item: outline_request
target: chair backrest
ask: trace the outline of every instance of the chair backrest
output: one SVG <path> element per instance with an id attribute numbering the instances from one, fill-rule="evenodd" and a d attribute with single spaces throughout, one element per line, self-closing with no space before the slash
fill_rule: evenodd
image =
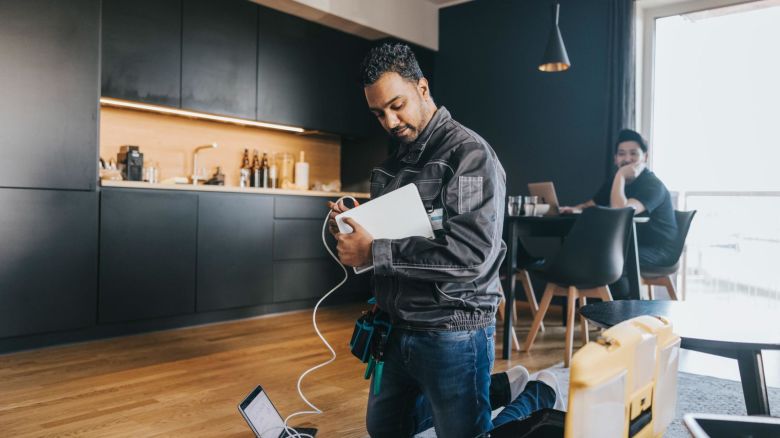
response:
<path id="1" fill-rule="evenodd" d="M 678 261 L 684 249 L 687 236 L 693 218 L 696 213 L 696 210 L 686 211 L 682 211 L 676 210 L 674 213 L 678 229 L 677 238 L 675 242 L 674 253 L 674 260 Z"/>
<path id="2" fill-rule="evenodd" d="M 564 426 L 566 438 L 627 437 L 641 438 L 662 436 L 674 417 L 677 394 L 677 380 L 680 337 L 673 333 L 671 323 L 666 319 L 649 316 L 640 316 L 617 325 L 607 330 L 594 342 L 589 343 L 574 355 L 571 362 L 568 407 Z"/>
<path id="3" fill-rule="evenodd" d="M 615 282 L 622 274 L 634 212 L 633 208 L 614 209 L 601 207 L 591 207 L 584 210 L 568 234 L 560 250 L 546 270 L 550 278 L 554 278 L 563 284 L 577 286 L 602 286 Z"/>

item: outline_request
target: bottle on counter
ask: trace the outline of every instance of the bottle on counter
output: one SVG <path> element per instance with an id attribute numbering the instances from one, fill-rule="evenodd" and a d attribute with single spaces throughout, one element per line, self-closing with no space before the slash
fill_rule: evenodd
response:
<path id="1" fill-rule="evenodd" d="M 305 156 L 304 151 L 300 151 L 299 161 L 295 165 L 295 185 L 300 189 L 305 190 L 309 190 L 309 164 L 305 160 Z"/>
<path id="2" fill-rule="evenodd" d="M 240 169 L 240 173 L 239 186 L 242 187 L 247 187 L 250 185 L 251 167 L 250 165 L 248 149 L 245 149 L 243 155 L 242 160 L 242 164 Z"/>
<path id="3" fill-rule="evenodd" d="M 250 183 L 250 187 L 261 187 L 260 180 L 260 164 L 258 154 L 258 150 L 254 148 L 251 168 Z"/>
<path id="4" fill-rule="evenodd" d="M 157 163 L 149 163 L 150 166 L 144 167 L 144 181 L 151 183 L 159 183 L 159 169 Z"/>
<path id="5" fill-rule="evenodd" d="M 270 188 L 269 177 L 269 172 L 270 168 L 268 160 L 268 156 L 267 152 L 263 152 L 262 160 L 260 167 L 260 187 L 265 188 Z"/>
<path id="6" fill-rule="evenodd" d="M 278 186 L 278 170 L 275 159 L 270 165 L 268 174 L 269 188 L 277 188 Z"/>

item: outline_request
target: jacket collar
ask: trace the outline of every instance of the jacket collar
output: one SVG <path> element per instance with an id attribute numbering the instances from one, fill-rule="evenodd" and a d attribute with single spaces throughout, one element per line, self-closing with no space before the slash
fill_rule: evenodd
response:
<path id="1" fill-rule="evenodd" d="M 451 115 L 445 107 L 441 106 L 437 110 L 431 119 L 414 142 L 410 143 L 401 149 L 401 161 L 408 164 L 416 164 L 419 160 L 433 134 L 438 128 L 451 119 Z"/>

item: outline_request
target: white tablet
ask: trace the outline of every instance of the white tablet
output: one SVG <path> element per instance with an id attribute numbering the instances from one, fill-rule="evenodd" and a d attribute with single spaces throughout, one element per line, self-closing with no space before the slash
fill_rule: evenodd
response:
<path id="1" fill-rule="evenodd" d="M 421 199 L 416 185 L 409 184 L 338 215 L 335 219 L 341 233 L 350 233 L 354 230 L 344 223 L 344 218 L 348 217 L 353 219 L 365 229 L 375 239 L 397 239 L 415 236 L 434 238 L 434 233 L 430 220 Z M 372 266 L 354 268 L 356 273 L 365 272 L 373 268 Z"/>

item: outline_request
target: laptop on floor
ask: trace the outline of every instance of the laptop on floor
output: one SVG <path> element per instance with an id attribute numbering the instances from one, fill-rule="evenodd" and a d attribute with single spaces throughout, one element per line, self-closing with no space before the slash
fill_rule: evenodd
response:
<path id="1" fill-rule="evenodd" d="M 284 421 L 266 393 L 259 384 L 238 406 L 239 411 L 250 427 L 257 438 L 284 438 L 291 435 L 284 430 Z M 308 435 L 315 437 L 318 430 L 313 428 L 289 427 L 298 433 Z"/>

